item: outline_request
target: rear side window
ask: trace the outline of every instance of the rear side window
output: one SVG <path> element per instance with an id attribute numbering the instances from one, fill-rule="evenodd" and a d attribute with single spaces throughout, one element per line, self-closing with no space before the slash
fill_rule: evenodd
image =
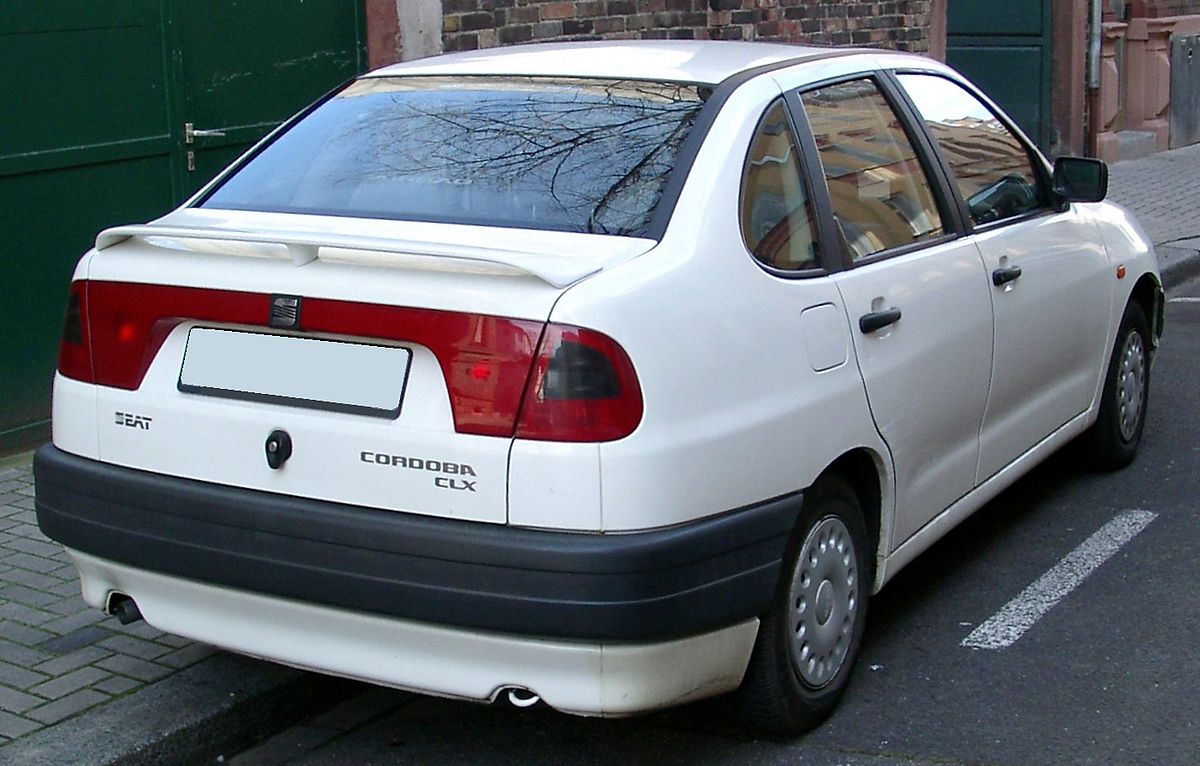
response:
<path id="1" fill-rule="evenodd" d="M 748 248 L 757 260 L 768 266 L 783 270 L 816 269 L 817 263 L 812 210 L 801 177 L 798 155 L 799 151 L 780 99 L 769 109 L 760 123 L 750 148 L 743 179 L 741 219 L 743 235 Z"/>
<path id="2" fill-rule="evenodd" d="M 898 78 L 927 124 L 954 176 L 955 181 L 975 223 L 984 224 L 1022 215 L 1044 206 L 1047 198 L 1026 149 L 1014 133 L 981 101 L 956 83 L 934 75 L 902 74 Z"/>
<path id="3" fill-rule="evenodd" d="M 360 79 L 312 112 L 249 161 L 201 202 L 201 207 L 458 223 L 637 236 L 647 229 L 677 155 L 703 103 L 699 86 L 650 82 L 526 77 L 396 77 Z"/>
<path id="4" fill-rule="evenodd" d="M 872 79 L 865 79 L 836 84 L 800 94 L 817 143 L 839 232 L 852 259 L 857 261 L 882 251 L 937 238 L 943 233 L 943 223 L 928 180 L 913 147 L 893 110 Z"/>

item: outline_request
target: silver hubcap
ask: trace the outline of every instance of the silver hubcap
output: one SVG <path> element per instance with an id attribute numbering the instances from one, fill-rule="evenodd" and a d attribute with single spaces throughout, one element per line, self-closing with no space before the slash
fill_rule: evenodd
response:
<path id="1" fill-rule="evenodd" d="M 1128 442 L 1134 438 L 1141 419 L 1145 384 L 1145 349 L 1140 333 L 1132 332 L 1127 337 L 1121 352 L 1117 386 L 1118 423 L 1122 439 Z"/>
<path id="2" fill-rule="evenodd" d="M 851 641 L 859 604 L 859 586 L 856 557 L 848 529 L 838 517 L 827 517 L 814 526 L 803 543 L 790 589 L 790 600 L 793 610 L 792 663 L 801 680 L 808 686 L 818 688 L 830 682 L 844 663 Z"/>

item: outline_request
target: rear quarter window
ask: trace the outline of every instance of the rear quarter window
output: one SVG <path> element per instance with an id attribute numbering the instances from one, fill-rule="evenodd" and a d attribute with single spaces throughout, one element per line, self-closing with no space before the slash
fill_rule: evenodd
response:
<path id="1" fill-rule="evenodd" d="M 798 147 L 789 125 L 783 103 L 780 99 L 769 108 L 759 124 L 749 150 L 742 184 L 741 221 L 744 241 L 754 257 L 765 265 L 788 272 L 819 267 L 814 232 L 814 219 L 811 206 L 802 180 Z"/>

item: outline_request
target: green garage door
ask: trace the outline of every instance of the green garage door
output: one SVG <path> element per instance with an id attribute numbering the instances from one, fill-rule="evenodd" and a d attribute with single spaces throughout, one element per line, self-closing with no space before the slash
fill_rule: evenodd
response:
<path id="1" fill-rule="evenodd" d="M 8 0 L 0 5 L 0 191 L 0 452 L 44 435 L 67 284 L 75 262 L 103 227 L 149 219 L 167 212 L 277 123 L 366 66 L 361 3 L 338 0 Z"/>
<path id="2" fill-rule="evenodd" d="M 1050 136 L 1050 0 L 951 0 L 947 12 L 947 62 L 971 78 L 1016 121 L 1021 129 L 1043 149 L 1048 148 Z"/>

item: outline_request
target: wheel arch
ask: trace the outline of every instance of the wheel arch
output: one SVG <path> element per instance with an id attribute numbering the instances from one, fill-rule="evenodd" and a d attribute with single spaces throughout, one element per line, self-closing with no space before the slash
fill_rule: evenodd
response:
<path id="1" fill-rule="evenodd" d="M 836 474 L 846 480 L 855 493 L 864 517 L 869 537 L 869 548 L 876 552 L 872 568 L 873 578 L 877 575 L 881 564 L 887 553 L 883 548 L 890 531 L 890 525 L 885 526 L 885 478 L 887 474 L 882 456 L 864 446 L 845 452 L 836 459 L 822 472 L 821 476 Z"/>
<path id="2" fill-rule="evenodd" d="M 1151 340 L 1152 347 L 1157 348 L 1159 340 L 1163 331 L 1164 303 L 1163 291 L 1159 280 L 1151 273 L 1147 272 L 1140 277 L 1131 292 L 1129 301 L 1138 303 L 1151 325 Z"/>

